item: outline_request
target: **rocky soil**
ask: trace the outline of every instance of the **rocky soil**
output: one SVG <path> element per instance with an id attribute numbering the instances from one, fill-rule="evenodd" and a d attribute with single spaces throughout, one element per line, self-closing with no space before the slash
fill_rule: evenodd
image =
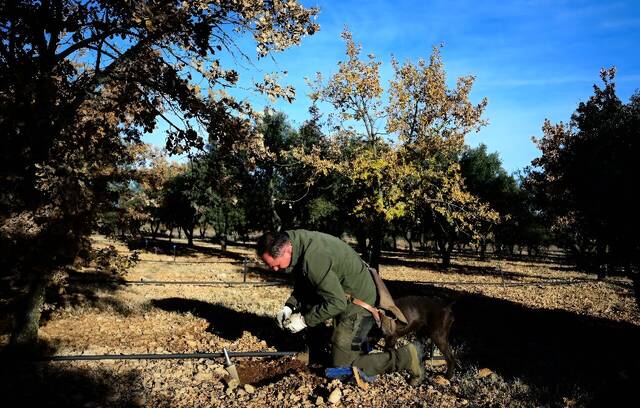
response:
<path id="1" fill-rule="evenodd" d="M 148 360 L 115 360 L 35 363 L 4 367 L 4 385 L 10 387 L 12 399 L 21 405 L 38 398 L 44 406 L 114 407 L 286 406 L 295 407 L 330 406 L 429 406 L 452 407 L 479 406 L 578 406 L 599 405 L 602 400 L 632 390 L 630 384 L 638 379 L 638 365 L 631 342 L 640 337 L 640 313 L 634 299 L 632 284 L 627 278 L 614 277 L 601 281 L 553 261 L 507 260 L 479 261 L 472 256 L 455 258 L 451 270 L 441 271 L 435 258 L 388 252 L 380 271 L 394 292 L 423 293 L 457 299 L 454 308 L 457 318 L 451 340 L 459 360 L 459 368 L 451 382 L 440 376 L 444 367 L 428 364 L 426 380 L 418 387 L 409 386 L 403 373 L 382 375 L 365 390 L 353 384 L 324 378 L 321 366 L 304 367 L 296 359 L 236 359 L 243 385 L 230 380 L 220 359 Z M 176 284 L 105 284 L 104 277 L 89 266 L 72 279 L 62 295 L 63 303 L 49 312 L 39 332 L 44 346 L 54 355 L 220 352 L 224 347 L 232 351 L 301 350 L 301 342 L 276 328 L 272 318 L 292 290 L 286 284 L 277 286 Z M 225 252 L 210 244 L 197 242 L 198 252 L 180 248 L 175 253 L 148 245 L 140 251 L 141 261 L 122 278 L 130 282 L 177 281 L 242 282 L 244 256 L 255 262 L 250 248 L 230 245 Z M 247 282 L 271 281 L 275 278 L 250 266 Z M 123 255 L 132 251 L 124 245 L 95 236 L 96 247 L 114 245 Z M 579 349 L 572 354 L 573 341 L 582 344 Z M 601 347 L 613 354 L 601 355 Z M 611 335 L 615 345 L 606 342 Z M 477 323 L 484 319 L 492 324 Z"/>

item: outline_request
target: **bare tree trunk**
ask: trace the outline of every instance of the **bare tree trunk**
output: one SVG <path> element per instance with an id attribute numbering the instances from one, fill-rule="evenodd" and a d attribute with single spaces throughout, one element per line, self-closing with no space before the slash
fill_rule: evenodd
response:
<path id="1" fill-rule="evenodd" d="M 35 270 L 31 272 L 36 276 L 30 282 L 28 290 L 15 316 L 15 323 L 11 335 L 10 344 L 21 348 L 35 345 L 38 338 L 38 331 L 42 308 L 44 303 L 45 290 L 46 286 L 46 278 L 42 271 Z"/>
<path id="2" fill-rule="evenodd" d="M 187 238 L 188 242 L 188 246 L 193 246 L 193 237 L 194 225 L 192 225 L 188 227 L 182 227 L 183 231 L 184 229 L 185 237 Z"/>
<path id="3" fill-rule="evenodd" d="M 412 234 L 411 230 L 407 230 L 405 237 L 408 243 L 409 249 L 409 254 L 413 254 L 413 247 Z"/>
<path id="4" fill-rule="evenodd" d="M 479 260 L 482 261 L 486 260 L 486 254 L 487 244 L 488 244 L 486 239 L 481 239 L 480 244 L 480 256 Z"/>
<path id="5" fill-rule="evenodd" d="M 438 249 L 440 253 L 442 261 L 441 266 L 446 269 L 450 267 L 451 261 L 451 253 L 454 246 L 454 243 L 445 239 L 438 239 L 437 242 Z"/>

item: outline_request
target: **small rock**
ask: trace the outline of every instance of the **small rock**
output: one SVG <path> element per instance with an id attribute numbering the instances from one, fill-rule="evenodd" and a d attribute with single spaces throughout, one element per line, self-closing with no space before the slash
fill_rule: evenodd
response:
<path id="1" fill-rule="evenodd" d="M 194 380 L 201 382 L 212 381 L 213 379 L 213 373 L 212 373 L 204 371 L 198 373 L 194 376 Z"/>
<path id="2" fill-rule="evenodd" d="M 328 402 L 335 405 L 335 404 L 339 403 L 342 396 L 342 393 L 340 389 L 339 388 L 335 388 L 331 393 L 328 398 Z"/>
<path id="3" fill-rule="evenodd" d="M 245 384 L 244 386 L 244 390 L 249 394 L 253 394 L 255 391 L 255 387 L 249 384 Z"/>
<path id="4" fill-rule="evenodd" d="M 239 385 L 239 381 L 235 379 L 232 378 L 228 378 L 226 382 L 227 382 L 227 390 L 231 390 L 232 391 L 238 387 Z"/>
<path id="5" fill-rule="evenodd" d="M 446 386 L 450 385 L 450 381 L 442 376 L 440 375 L 439 375 L 434 378 L 434 382 L 437 384 L 442 386 Z"/>
<path id="6" fill-rule="evenodd" d="M 320 405 L 324 405 L 324 400 L 322 396 L 318 396 L 315 402 L 315 405 L 319 406 Z"/>
<path id="7" fill-rule="evenodd" d="M 493 374 L 493 371 L 487 368 L 483 368 L 479 370 L 476 376 L 478 378 L 484 378 L 489 376 Z"/>
<path id="8" fill-rule="evenodd" d="M 214 372 L 218 377 L 223 378 L 228 376 L 228 372 L 222 367 L 220 366 L 218 366 L 214 368 Z"/>

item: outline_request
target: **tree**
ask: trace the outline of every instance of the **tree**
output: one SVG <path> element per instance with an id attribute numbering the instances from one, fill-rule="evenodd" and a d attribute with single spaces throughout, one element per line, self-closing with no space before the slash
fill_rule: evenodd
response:
<path id="1" fill-rule="evenodd" d="M 180 172 L 184 170 L 182 165 L 175 163 L 170 163 L 166 158 L 165 153 L 156 148 L 147 145 L 146 158 L 145 163 L 136 169 L 136 180 L 144 192 L 145 200 L 145 208 L 151 229 L 152 240 L 156 238 L 160 229 L 162 222 L 162 206 L 165 191 L 164 187 L 169 179 L 173 178 Z"/>
<path id="2" fill-rule="evenodd" d="M 337 112 L 332 117 L 333 126 L 337 131 L 334 140 L 334 155 L 330 163 L 322 162 L 326 167 L 339 174 L 346 183 L 346 195 L 352 199 L 349 211 L 361 224 L 360 228 L 355 227 L 361 251 L 367 251 L 371 254 L 369 261 L 373 267 L 378 267 L 385 227 L 385 223 L 402 214 L 406 205 L 402 198 L 399 180 L 406 174 L 407 167 L 397 160 L 397 151 L 383 139 L 380 122 L 385 113 L 382 101 L 383 89 L 381 85 L 379 72 L 380 62 L 376 61 L 374 55 L 368 55 L 368 61 L 360 60 L 361 46 L 355 43 L 350 32 L 345 28 L 341 36 L 345 40 L 347 60 L 338 63 L 338 71 L 325 83 L 322 75 L 318 73 L 314 82 L 310 83 L 312 90 L 311 99 L 329 102 Z M 369 242 L 369 249 L 364 249 L 367 238 Z"/>
<path id="3" fill-rule="evenodd" d="M 470 192 L 488 204 L 499 213 L 501 218 L 499 224 L 489 223 L 484 223 L 481 228 L 480 249 L 480 259 L 485 258 L 487 244 L 491 235 L 494 235 L 496 246 L 506 245 L 511 250 L 516 243 L 518 234 L 515 215 L 524 204 L 521 199 L 521 195 L 515 179 L 509 175 L 502 167 L 501 160 L 496 152 L 488 154 L 486 145 L 481 144 L 476 148 L 465 148 L 459 160 L 461 170 L 465 184 Z"/>
<path id="4" fill-rule="evenodd" d="M 258 137 L 250 132 L 250 118 L 239 116 L 251 113 L 250 105 L 236 101 L 222 91 L 237 84 L 237 71 L 220 65 L 220 53 L 230 53 L 248 58 L 236 45 L 234 32 L 253 35 L 258 58 L 299 43 L 303 36 L 314 33 L 318 27 L 313 20 L 318 9 L 307 9 L 294 1 L 285 3 L 250 0 L 240 2 L 100 0 L 79 2 L 66 0 L 33 2 L 16 0 L 0 2 L 0 131 L 2 135 L 0 181 L 0 227 L 3 251 L 3 269 L 17 274 L 26 293 L 12 337 L 12 344 L 29 344 L 35 340 L 44 290 L 52 271 L 73 261 L 94 224 L 94 215 L 98 204 L 107 200 L 109 182 L 118 178 L 118 166 L 132 162 L 126 147 L 140 143 L 140 134 L 153 130 L 159 118 L 168 123 L 167 146 L 172 153 L 204 145 L 196 127 L 204 128 L 212 141 L 234 148 L 260 146 Z M 278 85 L 269 74 L 256 88 L 272 96 L 293 97 L 293 88 Z M 210 91 L 206 97 L 197 84 L 203 81 Z"/>
<path id="5" fill-rule="evenodd" d="M 193 237 L 195 227 L 199 220 L 199 210 L 197 200 L 199 193 L 198 176 L 192 167 L 188 167 L 184 172 L 180 173 L 168 180 L 164 187 L 163 208 L 164 220 L 167 225 L 174 225 L 182 229 L 188 241 L 189 246 L 193 246 Z"/>
<path id="6" fill-rule="evenodd" d="M 388 131 L 396 133 L 401 142 L 399 154 L 400 162 L 409 165 L 408 177 L 403 178 L 405 184 L 406 200 L 413 208 L 412 212 L 430 232 L 434 234 L 442 259 L 442 267 L 448 267 L 453 246 L 462 234 L 478 239 L 482 223 L 492 223 L 497 221 L 497 213 L 466 189 L 457 159 L 463 150 L 465 135 L 478 130 L 486 123 L 481 117 L 487 103 L 486 98 L 474 106 L 468 98 L 475 78 L 471 76 L 459 78 L 454 89 L 449 89 L 446 84 L 446 76 L 439 49 L 435 46 L 428 63 L 421 59 L 416 63 L 409 61 L 402 64 L 393 60 L 395 77 L 390 83 L 387 127 Z"/>
<path id="7" fill-rule="evenodd" d="M 338 63 L 338 71 L 325 83 L 320 73 L 312 84 L 312 99 L 329 102 L 335 110 L 333 117 L 335 155 L 329 160 L 322 162 L 325 167 L 339 174 L 345 182 L 346 190 L 343 196 L 350 199 L 349 211 L 362 225 L 355 233 L 361 244 L 368 239 L 372 265 L 377 268 L 385 231 L 394 219 L 415 217 L 415 224 L 435 227 L 445 266 L 449 263 L 450 253 L 456 233 L 474 234 L 481 219 L 495 220 L 497 215 L 466 190 L 456 160 L 463 146 L 466 134 L 481 127 L 485 122 L 480 118 L 486 104 L 486 99 L 474 106 L 468 99 L 474 77 L 460 78 L 455 89 L 448 89 L 445 82 L 445 71 L 436 47 L 428 64 L 422 59 L 416 64 L 409 61 L 401 65 L 394 59 L 395 78 L 390 82 L 388 103 L 382 101 L 383 91 L 379 76 L 380 63 L 370 54 L 366 62 L 360 59 L 361 47 L 354 42 L 350 32 L 346 30 L 341 34 L 346 44 L 347 60 Z M 385 140 L 383 135 L 395 135 L 399 142 L 395 144 Z M 385 132 L 380 131 L 384 123 Z"/>
<path id="8" fill-rule="evenodd" d="M 640 222 L 631 185 L 635 184 L 640 175 L 635 161 L 640 153 L 638 134 L 640 127 L 640 97 L 638 93 L 632 96 L 628 104 L 622 103 L 615 93 L 615 68 L 601 70 L 600 76 L 604 86 L 594 85 L 594 94 L 587 101 L 579 104 L 568 125 L 561 123 L 555 125 L 546 120 L 543 126 L 543 137 L 535 141 L 542 154 L 533 161 L 528 180 L 537 193 L 538 200 L 562 245 L 573 253 L 578 265 L 588 270 L 594 270 L 602 279 L 609 268 L 621 267 L 630 272 L 637 267 L 640 242 L 637 232 Z"/>

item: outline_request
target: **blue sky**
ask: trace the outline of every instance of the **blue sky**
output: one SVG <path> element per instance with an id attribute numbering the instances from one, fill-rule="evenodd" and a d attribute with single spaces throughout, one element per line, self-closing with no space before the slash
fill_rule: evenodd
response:
<path id="1" fill-rule="evenodd" d="M 267 58 L 238 69 L 242 83 L 246 86 L 266 73 L 275 70 L 285 70 L 289 72 L 282 82 L 296 86 L 297 98 L 293 104 L 279 102 L 274 107 L 286 113 L 293 124 L 298 125 L 308 118 L 309 99 L 305 96 L 309 91 L 303 78 L 313 77 L 318 70 L 327 78 L 336 71 L 337 62 L 345 58 L 340 32 L 347 25 L 358 43 L 362 45 L 364 54 L 373 53 L 383 64 L 381 73 L 384 84 L 393 76 L 390 62 L 392 54 L 399 60 L 428 58 L 434 45 L 443 44 L 442 56 L 451 87 L 458 76 L 473 75 L 477 78 L 470 98 L 476 103 L 487 96 L 489 103 L 484 116 L 490 123 L 478 133 L 469 135 L 467 141 L 472 147 L 484 142 L 490 151 L 498 151 L 505 167 L 510 172 L 524 168 L 538 153 L 530 138 L 541 135 L 541 127 L 545 117 L 555 122 L 568 120 L 580 101 L 586 101 L 593 92 L 593 83 L 599 83 L 598 73 L 601 67 L 617 66 L 617 94 L 625 102 L 640 86 L 640 0 L 610 1 L 484 1 L 432 0 L 414 1 L 336 1 L 316 0 L 302 2 L 308 6 L 318 6 L 321 10 L 317 20 L 322 28 L 315 35 L 304 39 L 301 45 L 274 55 L 275 61 Z M 270 104 L 266 98 L 245 94 L 257 108 Z M 162 144 L 161 137 L 155 136 L 149 140 Z"/>

